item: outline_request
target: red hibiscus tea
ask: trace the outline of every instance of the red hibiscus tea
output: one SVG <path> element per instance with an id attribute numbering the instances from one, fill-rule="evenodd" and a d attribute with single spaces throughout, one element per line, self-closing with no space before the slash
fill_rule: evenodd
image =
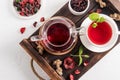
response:
<path id="1" fill-rule="evenodd" d="M 61 51 L 66 49 L 70 46 L 71 46 L 73 39 L 71 35 L 68 27 L 66 27 L 68 26 L 64 24 L 59 22 L 60 23 L 55 23 L 51 25 L 47 28 L 47 36 L 46 45 L 50 47 L 48 48 L 51 48 L 51 50 Z"/>
<path id="2" fill-rule="evenodd" d="M 110 26 L 107 22 L 102 22 L 104 23 L 98 23 L 98 26 L 95 28 L 92 27 L 93 22 L 89 27 L 88 30 L 88 36 L 91 42 L 92 42 L 97 45 L 102 45 L 106 43 L 111 39 L 112 35 L 112 30 Z"/>
<path id="3" fill-rule="evenodd" d="M 55 45 L 62 45 L 67 42 L 70 36 L 68 27 L 65 25 L 61 23 L 56 23 L 52 25 L 48 28 L 47 35 L 47 37 L 50 42 Z"/>

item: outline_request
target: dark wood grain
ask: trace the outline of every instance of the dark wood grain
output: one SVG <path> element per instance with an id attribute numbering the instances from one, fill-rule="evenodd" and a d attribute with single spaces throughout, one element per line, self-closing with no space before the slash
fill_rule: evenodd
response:
<path id="1" fill-rule="evenodd" d="M 70 54 L 74 54 L 77 53 L 79 48 L 82 44 L 80 40 L 80 38 L 77 43 L 77 44 L 73 50 L 67 54 L 66 55 L 58 56 L 57 56 L 50 54 L 46 51 L 43 52 L 45 53 L 41 56 L 38 51 L 36 47 L 38 46 L 34 43 L 29 41 L 30 36 L 28 39 L 25 39 L 20 42 L 20 44 L 28 53 L 38 64 L 49 76 L 52 80 L 65 80 L 63 79 L 68 80 L 69 78 L 69 74 L 71 73 L 75 76 L 75 80 L 77 80 L 86 72 L 92 67 L 102 58 L 111 50 L 101 53 L 102 54 L 94 53 L 90 51 L 85 48 L 84 49 L 84 53 L 90 55 L 90 58 L 86 60 L 89 61 L 89 65 L 86 67 L 83 66 L 83 63 L 81 66 L 77 66 L 73 69 L 72 70 L 68 70 L 64 69 L 63 65 L 62 64 L 63 72 L 63 76 L 59 76 L 56 72 L 55 69 L 56 69 L 54 65 L 53 66 L 53 61 L 59 58 L 60 59 L 63 61 L 67 56 L 70 56 Z M 64 16 L 72 20 L 76 25 L 76 27 L 79 27 L 84 19 L 88 16 L 90 12 L 94 12 L 98 9 L 101 9 L 98 4 L 98 3 L 95 2 L 95 0 L 89 0 L 91 1 L 90 4 L 91 4 L 88 10 L 85 14 L 78 16 L 76 16 L 70 13 L 70 11 L 68 9 L 68 3 L 67 3 L 55 14 L 52 16 Z M 107 4 L 107 7 L 103 9 L 102 8 L 102 13 L 107 15 L 111 15 L 110 14 L 115 12 L 117 13 L 120 13 L 119 9 L 120 5 L 120 3 L 114 3 L 117 1 L 107 0 L 106 0 Z M 81 74 L 77 75 L 75 75 L 73 74 L 75 69 L 79 69 L 81 72 Z M 38 34 L 39 30 L 38 28 L 38 30 L 31 35 L 31 36 L 34 35 Z M 119 27 L 118 27 L 120 31 L 120 22 L 116 21 L 116 22 Z M 117 45 L 120 41 L 120 37 L 119 36 L 118 42 L 116 43 Z M 118 4 L 114 6 L 113 4 Z M 87 59 L 83 59 L 84 61 Z"/>
<path id="2" fill-rule="evenodd" d="M 63 77 L 58 75 L 53 68 L 50 67 L 50 66 L 45 59 L 41 56 L 39 54 L 35 49 L 34 50 L 32 45 L 31 47 L 31 44 L 27 41 L 29 40 L 25 39 L 20 43 L 23 48 L 28 52 L 31 57 L 32 55 L 32 57 L 44 71 L 47 71 L 47 74 L 52 78 L 50 79 L 56 80 L 56 79 L 60 80 L 64 80 L 64 78 Z M 33 55 L 33 53 L 34 53 L 34 54 Z"/>
<path id="3" fill-rule="evenodd" d="M 118 10 L 119 14 L 120 12 L 120 0 L 115 0 L 117 1 L 111 0 L 108 1 L 113 5 L 114 5 L 114 8 Z"/>

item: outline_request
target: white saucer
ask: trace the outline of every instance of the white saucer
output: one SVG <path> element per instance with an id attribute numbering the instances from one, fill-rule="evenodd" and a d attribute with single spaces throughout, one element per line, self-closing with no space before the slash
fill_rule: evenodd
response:
<path id="1" fill-rule="evenodd" d="M 92 22 L 89 18 L 86 18 L 81 25 L 81 27 L 84 27 L 85 29 L 85 35 L 81 36 L 80 35 L 80 39 L 83 45 L 89 50 L 93 52 L 98 52 L 96 53 L 104 52 L 109 50 L 114 46 L 118 39 L 118 29 L 117 25 L 113 19 L 108 16 L 104 14 L 100 14 L 100 16 L 103 16 L 106 20 L 107 24 L 108 22 L 112 29 L 112 36 L 110 40 L 110 41 L 103 45 L 96 45 L 90 42 L 90 40 L 88 40 L 88 36 L 86 35 L 87 33 L 87 29 Z"/>

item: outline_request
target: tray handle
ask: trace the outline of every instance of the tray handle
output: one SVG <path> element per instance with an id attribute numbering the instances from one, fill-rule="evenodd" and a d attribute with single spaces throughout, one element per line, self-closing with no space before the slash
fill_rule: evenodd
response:
<path id="1" fill-rule="evenodd" d="M 33 72 L 39 79 L 40 80 L 46 80 L 40 76 L 36 71 L 34 67 L 33 62 L 35 60 L 31 59 L 30 64 L 31 64 L 31 68 Z M 51 78 L 50 80 L 52 80 Z"/>

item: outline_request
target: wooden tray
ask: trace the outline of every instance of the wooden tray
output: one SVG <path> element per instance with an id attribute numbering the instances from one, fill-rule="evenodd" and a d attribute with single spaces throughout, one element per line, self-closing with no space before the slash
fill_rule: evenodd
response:
<path id="1" fill-rule="evenodd" d="M 81 66 L 77 66 L 72 70 L 65 70 L 62 64 L 63 70 L 63 74 L 64 72 L 63 76 L 59 76 L 56 72 L 55 70 L 55 66 L 53 66 L 53 61 L 59 58 L 60 59 L 63 61 L 65 57 L 70 56 L 70 54 L 74 54 L 79 51 L 78 50 L 80 46 L 81 45 L 82 45 L 80 40 L 78 40 L 78 42 L 76 46 L 70 53 L 65 55 L 59 56 L 52 55 L 45 51 L 44 50 L 44 54 L 41 56 L 38 51 L 36 47 L 38 46 L 35 43 L 31 42 L 30 42 L 29 38 L 27 39 L 25 39 L 20 42 L 20 44 L 28 53 L 38 64 L 49 76 L 52 80 L 68 80 L 69 78 L 69 74 L 74 72 L 75 68 L 76 69 L 78 69 L 82 72 L 78 75 L 73 75 L 75 76 L 75 80 L 77 80 L 86 72 L 93 66 L 103 57 L 111 50 L 101 53 L 102 54 L 94 53 L 86 49 L 83 51 L 91 56 L 90 57 L 89 60 L 88 58 L 89 64 L 87 67 Z M 68 3 L 66 4 L 54 15 L 52 16 L 64 16 L 72 20 L 76 25 L 77 26 L 79 27 L 84 19 L 87 17 L 90 12 L 95 11 L 98 9 L 100 9 L 99 5 L 94 1 L 96 0 L 89 0 L 91 1 L 90 4 L 89 10 L 84 14 L 79 16 L 76 16 L 72 15 L 68 9 Z M 107 7 L 102 9 L 102 13 L 105 14 L 110 15 L 112 13 L 117 12 L 115 13 L 120 13 L 120 4 L 119 0 L 113 1 L 115 0 L 105 0 L 107 3 Z M 35 32 L 30 36 L 38 34 L 38 31 L 40 30 L 38 30 Z M 119 27 L 119 31 L 120 29 L 120 22 L 116 21 L 116 22 Z M 116 44 L 120 42 L 120 36 L 119 38 Z M 114 5 L 116 6 L 113 6 Z"/>

